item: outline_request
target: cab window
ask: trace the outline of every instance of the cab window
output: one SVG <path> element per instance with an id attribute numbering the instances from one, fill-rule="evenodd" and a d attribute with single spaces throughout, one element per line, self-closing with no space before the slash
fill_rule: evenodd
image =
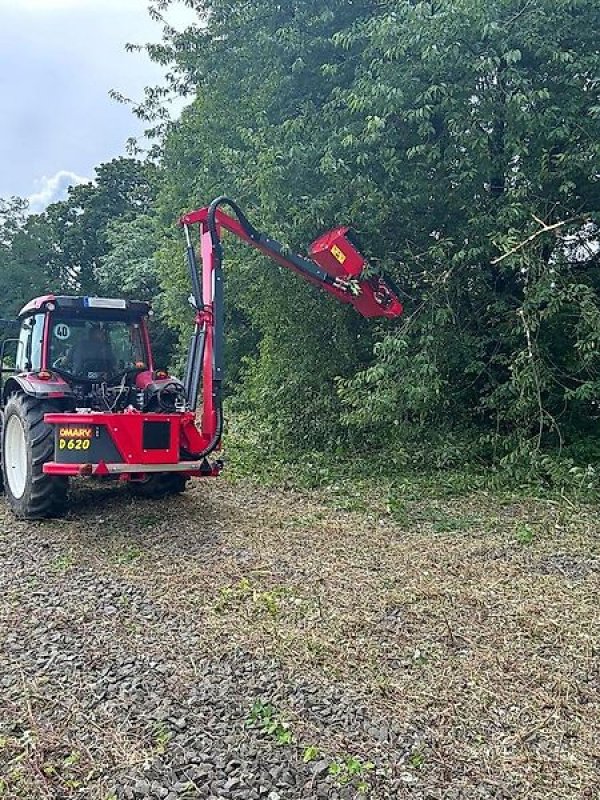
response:
<path id="1" fill-rule="evenodd" d="M 140 323 L 112 319 L 93 320 L 53 315 L 50 337 L 49 362 L 53 368 L 62 370 L 75 377 L 90 379 L 103 379 L 121 374 L 126 370 L 146 368 L 145 352 Z"/>
<path id="2" fill-rule="evenodd" d="M 41 358 L 43 341 L 44 319 L 44 315 L 38 314 L 23 319 L 21 327 L 16 359 L 16 367 L 18 371 L 38 371 L 41 367 Z"/>

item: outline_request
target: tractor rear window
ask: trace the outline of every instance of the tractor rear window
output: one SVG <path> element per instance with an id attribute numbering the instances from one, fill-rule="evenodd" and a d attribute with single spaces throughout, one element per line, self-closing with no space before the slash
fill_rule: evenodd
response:
<path id="1" fill-rule="evenodd" d="M 104 380 L 109 377 L 118 375 L 130 369 L 147 368 L 147 362 L 140 325 L 135 322 L 119 320 L 91 320 L 53 316 L 50 335 L 49 350 L 49 363 L 54 367 L 74 376 L 91 380 Z"/>

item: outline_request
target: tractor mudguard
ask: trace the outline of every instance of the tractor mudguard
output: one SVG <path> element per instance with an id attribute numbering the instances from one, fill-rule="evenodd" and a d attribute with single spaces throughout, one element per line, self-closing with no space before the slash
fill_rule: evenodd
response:
<path id="1" fill-rule="evenodd" d="M 68 383 L 58 376 L 53 374 L 49 379 L 40 379 L 35 373 L 14 375 L 8 378 L 3 388 L 3 403 L 5 404 L 9 396 L 15 392 L 21 392 L 28 396 L 41 400 L 46 399 L 59 399 L 73 396 L 73 392 Z"/>
<path id="2" fill-rule="evenodd" d="M 185 390 L 182 382 L 178 379 L 162 371 L 145 371 L 137 375 L 136 380 L 136 387 L 144 392 L 145 398 L 145 409 L 151 411 L 163 411 L 167 412 L 176 410 L 176 402 L 179 397 L 185 407 Z M 164 403 L 165 398 L 163 394 L 165 392 L 171 395 L 171 403 Z"/>

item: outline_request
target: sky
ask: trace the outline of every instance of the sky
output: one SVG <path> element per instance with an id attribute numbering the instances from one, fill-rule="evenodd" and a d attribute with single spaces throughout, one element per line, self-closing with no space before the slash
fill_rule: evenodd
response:
<path id="1" fill-rule="evenodd" d="M 144 126 L 128 108 L 110 99 L 109 90 L 114 89 L 133 99 L 142 99 L 144 86 L 160 83 L 163 69 L 151 62 L 144 53 L 126 53 L 126 42 L 144 43 L 161 39 L 161 25 L 151 19 L 147 11 L 148 0 L 0 0 L 0 198 L 16 195 L 29 198 L 31 211 L 40 211 L 51 202 L 66 197 L 67 186 L 93 178 L 95 165 L 125 153 L 125 142 L 131 136 L 141 134 Z M 175 6 L 168 14 L 169 22 L 178 28 L 191 20 L 189 9 Z"/>

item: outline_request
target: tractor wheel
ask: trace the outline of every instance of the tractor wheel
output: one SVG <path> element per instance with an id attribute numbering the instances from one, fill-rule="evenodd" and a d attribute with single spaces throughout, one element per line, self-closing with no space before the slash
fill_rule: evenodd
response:
<path id="1" fill-rule="evenodd" d="M 54 450 L 53 428 L 44 422 L 44 414 L 61 410 L 54 404 L 47 401 L 39 401 L 19 393 L 10 396 L 4 409 L 2 431 L 2 474 L 7 501 L 16 516 L 23 519 L 39 519 L 59 515 L 65 507 L 68 484 L 68 479 L 44 474 L 42 465 L 53 458 Z"/>
<path id="2" fill-rule="evenodd" d="M 2 456 L 3 427 L 4 423 L 4 415 L 2 410 L 0 410 L 0 494 L 4 493 L 4 478 L 3 471 L 1 466 Z"/>
<path id="3" fill-rule="evenodd" d="M 138 497 L 151 498 L 159 498 L 184 493 L 188 478 L 179 474 L 166 472 L 154 474 L 149 476 L 143 481 L 131 481 L 129 485 L 132 492 Z"/>

